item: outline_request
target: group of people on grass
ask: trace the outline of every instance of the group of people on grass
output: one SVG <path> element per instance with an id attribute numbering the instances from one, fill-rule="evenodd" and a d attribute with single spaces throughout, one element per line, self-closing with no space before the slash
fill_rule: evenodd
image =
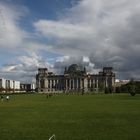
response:
<path id="1" fill-rule="evenodd" d="M 7 102 L 8 101 L 9 101 L 10 98 L 8 94 L 6 97 L 5 96 L 1 95 L 1 101 L 4 101 L 4 99 L 5 97 Z"/>

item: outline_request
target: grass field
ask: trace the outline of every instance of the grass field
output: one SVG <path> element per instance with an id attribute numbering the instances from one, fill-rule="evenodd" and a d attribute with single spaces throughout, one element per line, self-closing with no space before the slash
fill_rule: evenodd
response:
<path id="1" fill-rule="evenodd" d="M 10 96 L 10 100 L 6 101 L 0 102 L 0 140 L 48 140 L 51 135 L 56 134 L 56 140 L 140 140 L 140 94 L 133 97 L 128 94 L 104 95 L 105 94 L 99 95 L 56 95 L 48 99 L 46 97 L 44 94 L 31 94 L 29 95 L 14 95 Z"/>

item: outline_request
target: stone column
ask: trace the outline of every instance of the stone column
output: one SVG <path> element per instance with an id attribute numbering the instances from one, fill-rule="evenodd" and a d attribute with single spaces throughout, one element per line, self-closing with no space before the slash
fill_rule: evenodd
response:
<path id="1" fill-rule="evenodd" d="M 67 89 L 68 83 L 66 82 L 68 82 L 66 78 L 65 80 L 65 91 L 67 91 Z"/>
<path id="2" fill-rule="evenodd" d="M 84 89 L 83 88 L 82 78 L 80 78 L 80 90 Z"/>
<path id="3" fill-rule="evenodd" d="M 84 78 L 82 78 L 82 87 L 84 90 L 85 83 L 84 82 Z"/>
<path id="4" fill-rule="evenodd" d="M 106 79 L 106 86 L 104 87 L 108 87 L 108 78 L 106 76 L 105 81 Z"/>
<path id="5" fill-rule="evenodd" d="M 57 91 L 57 79 L 55 79 L 55 91 Z"/>
<path id="6" fill-rule="evenodd" d="M 72 91 L 74 88 L 74 79 L 72 79 Z"/>
<path id="7" fill-rule="evenodd" d="M 98 81 L 99 81 L 97 77 L 97 94 L 98 92 Z"/>
<path id="8" fill-rule="evenodd" d="M 48 79 L 44 79 L 45 89 L 46 93 L 48 90 Z"/>
<path id="9" fill-rule="evenodd" d="M 58 79 L 56 79 L 56 89 L 58 92 Z"/>
<path id="10" fill-rule="evenodd" d="M 40 90 L 40 79 L 38 79 L 38 90 Z"/>
<path id="11" fill-rule="evenodd" d="M 73 90 L 75 90 L 75 79 L 73 79 Z"/>
<path id="12" fill-rule="evenodd" d="M 55 78 L 53 81 L 53 89 L 55 92 Z"/>
<path id="13" fill-rule="evenodd" d="M 77 90 L 79 90 L 79 78 L 77 78 Z"/>
<path id="14" fill-rule="evenodd" d="M 71 79 L 69 79 L 69 90 L 71 90 Z"/>
<path id="15" fill-rule="evenodd" d="M 52 91 L 52 79 L 50 79 L 50 91 Z"/>
<path id="16" fill-rule="evenodd" d="M 71 79 L 71 91 L 73 88 L 73 79 Z"/>

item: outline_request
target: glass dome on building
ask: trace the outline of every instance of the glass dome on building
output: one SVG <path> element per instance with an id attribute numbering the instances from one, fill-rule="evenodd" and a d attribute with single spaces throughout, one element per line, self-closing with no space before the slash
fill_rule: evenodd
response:
<path id="1" fill-rule="evenodd" d="M 68 72 L 75 72 L 82 71 L 81 67 L 80 66 L 76 64 L 73 64 L 68 67 Z"/>

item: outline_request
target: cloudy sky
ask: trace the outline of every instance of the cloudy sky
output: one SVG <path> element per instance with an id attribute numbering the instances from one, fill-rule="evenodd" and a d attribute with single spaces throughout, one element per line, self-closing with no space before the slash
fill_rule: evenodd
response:
<path id="1" fill-rule="evenodd" d="M 126 79 L 135 78 L 140 79 L 140 13 L 140 0 L 40 0 L 0 0 L 0 77 L 19 80 L 27 82 L 33 81 L 38 67 L 47 67 L 51 71 L 58 73 L 63 72 L 65 66 L 75 63 L 86 66 L 88 72 L 95 73 L 102 69 L 103 66 L 111 66 L 113 67 L 118 79 Z"/>

